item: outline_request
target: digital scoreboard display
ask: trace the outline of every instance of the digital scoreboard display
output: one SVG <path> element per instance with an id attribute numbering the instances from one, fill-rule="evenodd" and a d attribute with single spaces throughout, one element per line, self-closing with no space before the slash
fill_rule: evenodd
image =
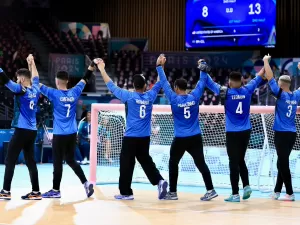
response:
<path id="1" fill-rule="evenodd" d="M 186 12 L 185 45 L 186 49 L 199 48 L 214 48 L 237 47 L 256 47 L 260 46 L 267 47 L 275 47 L 276 41 L 276 0 L 186 0 Z"/>

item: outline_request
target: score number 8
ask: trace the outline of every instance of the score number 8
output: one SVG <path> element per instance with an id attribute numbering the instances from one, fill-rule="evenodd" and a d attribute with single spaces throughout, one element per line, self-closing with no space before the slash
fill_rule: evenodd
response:
<path id="1" fill-rule="evenodd" d="M 206 6 L 205 5 L 202 9 L 202 15 L 203 17 L 207 17 L 208 15 L 208 7 Z"/>

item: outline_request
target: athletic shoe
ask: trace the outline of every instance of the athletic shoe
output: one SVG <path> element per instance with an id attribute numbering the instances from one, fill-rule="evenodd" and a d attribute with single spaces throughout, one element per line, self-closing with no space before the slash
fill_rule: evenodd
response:
<path id="1" fill-rule="evenodd" d="M 160 180 L 158 186 L 158 199 L 163 200 L 166 195 L 167 194 L 168 182 L 164 180 Z"/>
<path id="2" fill-rule="evenodd" d="M 42 196 L 40 192 L 36 193 L 32 192 L 25 195 L 26 196 L 22 196 L 20 197 L 24 200 L 42 200 Z"/>
<path id="3" fill-rule="evenodd" d="M 294 194 L 290 195 L 287 194 L 283 197 L 278 199 L 278 200 L 283 201 L 295 201 L 295 195 Z"/>
<path id="4" fill-rule="evenodd" d="M 210 201 L 212 199 L 217 197 L 218 195 L 215 190 L 210 190 L 212 191 L 207 191 L 207 192 L 204 196 L 199 199 L 202 201 Z"/>
<path id="5" fill-rule="evenodd" d="M 51 190 L 43 194 L 42 195 L 43 198 L 61 198 L 61 194 L 60 191 L 54 191 L 52 188 Z"/>
<path id="6" fill-rule="evenodd" d="M 249 199 L 251 195 L 252 191 L 253 190 L 249 187 L 251 186 L 246 186 L 245 188 L 244 186 L 243 200 Z"/>
<path id="7" fill-rule="evenodd" d="M 274 193 L 276 192 L 273 193 L 269 196 L 274 200 L 278 200 L 280 197 L 280 193 L 278 192 Z"/>
<path id="8" fill-rule="evenodd" d="M 113 197 L 117 200 L 134 200 L 134 196 L 132 195 L 116 195 Z"/>
<path id="9" fill-rule="evenodd" d="M 88 198 L 93 195 L 94 191 L 93 186 L 94 185 L 88 182 L 87 181 L 84 185 L 85 190 Z"/>
<path id="10" fill-rule="evenodd" d="M 167 200 L 178 200 L 178 197 L 176 192 L 168 192 L 164 198 L 162 199 Z"/>
<path id="11" fill-rule="evenodd" d="M 230 195 L 230 197 L 226 199 L 224 199 L 224 201 L 229 202 L 240 202 L 240 195 Z"/>
<path id="12" fill-rule="evenodd" d="M 5 200 L 11 200 L 11 192 L 6 192 L 3 190 L 1 190 L 0 195 L 0 199 Z"/>

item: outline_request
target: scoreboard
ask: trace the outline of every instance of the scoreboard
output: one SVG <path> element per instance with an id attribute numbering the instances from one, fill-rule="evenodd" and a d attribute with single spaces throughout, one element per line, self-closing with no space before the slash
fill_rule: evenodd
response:
<path id="1" fill-rule="evenodd" d="M 269 47 L 275 47 L 276 41 L 276 0 L 187 0 L 186 5 L 185 44 L 186 49 L 197 48 L 213 48 L 258 46 Z"/>

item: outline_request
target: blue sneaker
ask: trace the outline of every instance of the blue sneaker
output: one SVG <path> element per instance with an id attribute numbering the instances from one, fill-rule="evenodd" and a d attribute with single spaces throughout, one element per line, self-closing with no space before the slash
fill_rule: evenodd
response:
<path id="1" fill-rule="evenodd" d="M 226 199 L 224 199 L 224 201 L 229 202 L 240 202 L 240 195 L 230 195 L 230 197 Z"/>
<path id="2" fill-rule="evenodd" d="M 88 182 L 87 181 L 84 185 L 85 190 L 88 198 L 92 196 L 94 192 L 93 186 L 94 185 Z"/>
<path id="3" fill-rule="evenodd" d="M 244 188 L 243 199 L 244 200 L 249 199 L 251 195 L 252 191 L 253 190 L 249 187 L 251 186 L 247 186 Z"/>
<path id="4" fill-rule="evenodd" d="M 210 190 L 212 191 L 207 191 L 207 192 L 204 196 L 199 199 L 202 201 L 210 201 L 212 199 L 217 197 L 218 195 L 215 190 Z"/>
<path id="5" fill-rule="evenodd" d="M 158 188 L 158 199 L 162 200 L 163 199 L 164 199 L 167 194 L 168 182 L 164 180 L 160 180 L 162 181 L 159 181 Z"/>
<path id="6" fill-rule="evenodd" d="M 132 195 L 123 195 L 119 194 L 121 195 L 116 195 L 113 197 L 117 200 L 134 200 L 134 196 Z"/>
<path id="7" fill-rule="evenodd" d="M 34 193 L 35 192 L 31 192 L 23 196 L 20 197 L 24 200 L 42 200 L 42 196 L 40 192 Z"/>
<path id="8" fill-rule="evenodd" d="M 61 198 L 61 196 L 60 191 L 55 191 L 51 189 L 51 190 L 43 194 L 42 195 L 43 198 Z"/>

